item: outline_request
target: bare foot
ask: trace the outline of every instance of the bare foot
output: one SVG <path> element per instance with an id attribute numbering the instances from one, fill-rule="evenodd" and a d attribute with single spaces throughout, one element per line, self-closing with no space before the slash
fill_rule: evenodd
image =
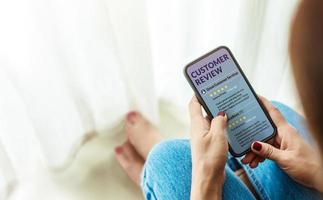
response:
<path id="1" fill-rule="evenodd" d="M 143 117 L 140 113 L 132 111 L 134 112 L 128 112 L 125 122 L 125 131 L 127 138 L 141 156 L 145 159 L 146 159 L 148 154 L 154 145 L 161 141 L 162 139 L 161 135 L 159 133 L 148 120 Z"/>
<path id="2" fill-rule="evenodd" d="M 161 136 L 149 121 L 144 118 L 140 113 L 136 112 L 129 112 L 126 118 L 125 125 L 126 142 L 123 144 L 115 148 L 115 157 L 129 177 L 138 185 L 140 185 L 140 178 L 144 163 L 147 156 L 153 146 L 161 140 Z"/>
<path id="3" fill-rule="evenodd" d="M 131 142 L 127 140 L 124 144 L 115 148 L 115 156 L 117 160 L 121 166 L 130 178 L 139 186 L 140 184 L 141 173 L 143 169 L 143 166 L 145 161 L 144 160 L 130 143 Z"/>

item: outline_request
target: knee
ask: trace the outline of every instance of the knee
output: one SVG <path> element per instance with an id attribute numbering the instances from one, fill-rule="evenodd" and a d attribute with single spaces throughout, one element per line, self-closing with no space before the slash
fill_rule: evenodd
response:
<path id="1" fill-rule="evenodd" d="M 155 145 L 149 154 L 146 161 L 146 166 L 152 167 L 156 169 L 157 168 L 164 168 L 168 166 L 171 167 L 176 166 L 177 163 L 181 162 L 185 162 L 185 164 L 187 164 L 191 162 L 191 152 L 190 145 L 188 141 L 189 140 L 167 140 L 159 143 Z"/>
<path id="2" fill-rule="evenodd" d="M 169 141 L 164 141 L 154 146 L 152 150 L 149 154 L 145 163 L 142 179 L 142 188 L 145 193 L 152 193 L 156 196 L 161 197 L 158 199 L 185 199 L 189 198 L 189 196 L 185 196 L 185 198 L 181 195 L 188 194 L 190 190 L 191 176 L 191 154 L 190 145 L 188 140 L 167 140 Z M 178 190 L 185 192 L 183 193 L 178 193 Z"/>

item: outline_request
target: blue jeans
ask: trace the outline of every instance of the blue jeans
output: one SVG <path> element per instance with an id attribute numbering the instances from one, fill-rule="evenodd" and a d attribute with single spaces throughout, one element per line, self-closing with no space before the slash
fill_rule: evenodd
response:
<path id="1" fill-rule="evenodd" d="M 146 161 L 142 175 L 142 188 L 145 198 L 149 200 L 189 200 L 191 187 L 191 171 L 192 169 L 190 144 L 188 140 L 168 140 L 155 145 L 151 152 L 150 152 Z M 249 166 L 241 164 L 240 160 L 228 155 L 228 161 L 225 168 L 226 176 L 222 194 L 224 199 L 255 199 L 254 196 L 241 180 L 237 177 L 232 169 L 232 165 L 238 165 L 243 167 L 247 174 L 253 186 L 261 199 L 322 199 L 321 194 L 314 190 L 297 183 L 281 170 L 275 162 L 267 160 L 262 163 L 255 169 L 251 169 Z M 272 102 L 282 113 L 289 123 L 295 127 L 305 140 L 311 143 L 311 139 L 305 126 L 304 125 L 304 118 L 288 107 L 278 102 Z M 234 163 L 231 159 L 235 159 Z"/>

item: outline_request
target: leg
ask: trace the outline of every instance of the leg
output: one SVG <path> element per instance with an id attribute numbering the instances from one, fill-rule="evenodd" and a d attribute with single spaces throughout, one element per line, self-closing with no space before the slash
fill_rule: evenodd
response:
<path id="1" fill-rule="evenodd" d="M 141 156 L 145 159 L 152 148 L 153 146 L 162 140 L 162 138 L 160 134 L 150 122 L 139 113 L 137 112 L 130 112 L 127 116 L 125 124 L 125 133 L 127 138 L 130 142 L 135 148 Z"/>
<path id="2" fill-rule="evenodd" d="M 190 144 L 188 140 L 168 140 L 160 143 L 154 146 L 147 158 L 142 176 L 142 188 L 146 199 L 160 199 L 167 200 L 169 199 L 190 200 L 191 180 L 191 155 Z M 239 178 L 234 173 L 227 165 L 225 169 L 226 173 L 226 177 L 223 189 L 223 199 L 254 199 L 253 195 Z"/>
<path id="3" fill-rule="evenodd" d="M 296 128 L 301 136 L 302 136 L 304 140 L 311 144 L 314 144 L 314 141 L 311 134 L 310 133 L 306 124 L 306 122 L 305 118 L 289 107 L 284 104 L 281 103 L 276 101 L 272 101 L 273 105 L 280 110 L 280 111 L 286 119 L 288 122 L 290 124 Z"/>
<path id="4" fill-rule="evenodd" d="M 161 137 L 157 130 L 139 113 L 135 112 L 131 112 L 126 116 L 125 124 L 126 142 L 120 146 L 115 149 L 116 155 L 117 160 L 130 178 L 137 184 L 139 185 L 140 175 L 147 155 L 153 146 L 160 141 L 161 141 Z M 228 170 L 229 168 L 227 166 L 227 179 L 226 184 L 230 185 L 231 180 L 236 181 L 237 177 L 233 174 L 232 170 Z M 234 173 L 240 174 L 239 177 L 240 179 L 249 184 L 246 184 L 249 188 L 251 184 L 247 180 L 247 178 L 243 170 L 239 170 Z M 182 156 L 179 153 L 178 157 Z M 188 160 L 190 163 L 190 156 Z M 188 153 L 190 154 L 190 152 L 185 152 Z M 185 153 L 182 155 L 185 156 Z"/>
<path id="5" fill-rule="evenodd" d="M 121 145 L 115 148 L 115 156 L 117 160 L 121 166 L 130 178 L 138 185 L 140 185 L 140 175 L 142 171 L 145 160 L 149 152 L 153 146 L 161 140 L 161 136 L 148 120 L 145 119 L 140 113 L 136 112 L 130 112 L 127 116 L 125 122 L 125 127 L 126 141 Z"/>
<path id="6" fill-rule="evenodd" d="M 243 166 L 249 178 L 261 199 L 319 199 L 321 198 L 319 193 L 311 189 L 306 187 L 299 184 L 293 180 L 278 167 L 274 161 L 267 160 L 260 164 L 257 168 L 253 169 L 246 165 Z M 273 102 L 274 106 L 278 108 L 282 113 L 288 122 L 296 128 L 306 141 L 307 140 L 310 144 L 312 140 L 308 131 L 304 124 L 305 124 L 304 118 L 290 108 L 282 104 L 277 102 Z"/>

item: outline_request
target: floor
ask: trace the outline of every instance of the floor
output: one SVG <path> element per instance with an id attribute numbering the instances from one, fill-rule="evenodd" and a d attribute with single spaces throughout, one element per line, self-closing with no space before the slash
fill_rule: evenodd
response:
<path id="1" fill-rule="evenodd" d="M 138 200 L 143 199 L 142 193 L 139 187 L 132 183 L 119 166 L 114 157 L 114 147 L 122 142 L 123 136 L 122 124 L 107 133 L 99 134 L 86 143 L 83 148 L 79 151 L 74 160 L 66 170 L 48 173 L 48 170 L 40 170 L 35 177 L 35 179 L 31 180 L 28 185 L 19 185 L 17 194 L 13 195 L 12 199 L 31 199 L 36 200 L 45 199 L 50 200 L 54 199 L 67 200 L 115 200 L 119 199 Z M 160 124 L 156 125 L 166 138 L 180 138 L 187 137 L 188 129 L 188 114 L 184 111 L 179 109 L 163 101 L 160 105 Z"/>

